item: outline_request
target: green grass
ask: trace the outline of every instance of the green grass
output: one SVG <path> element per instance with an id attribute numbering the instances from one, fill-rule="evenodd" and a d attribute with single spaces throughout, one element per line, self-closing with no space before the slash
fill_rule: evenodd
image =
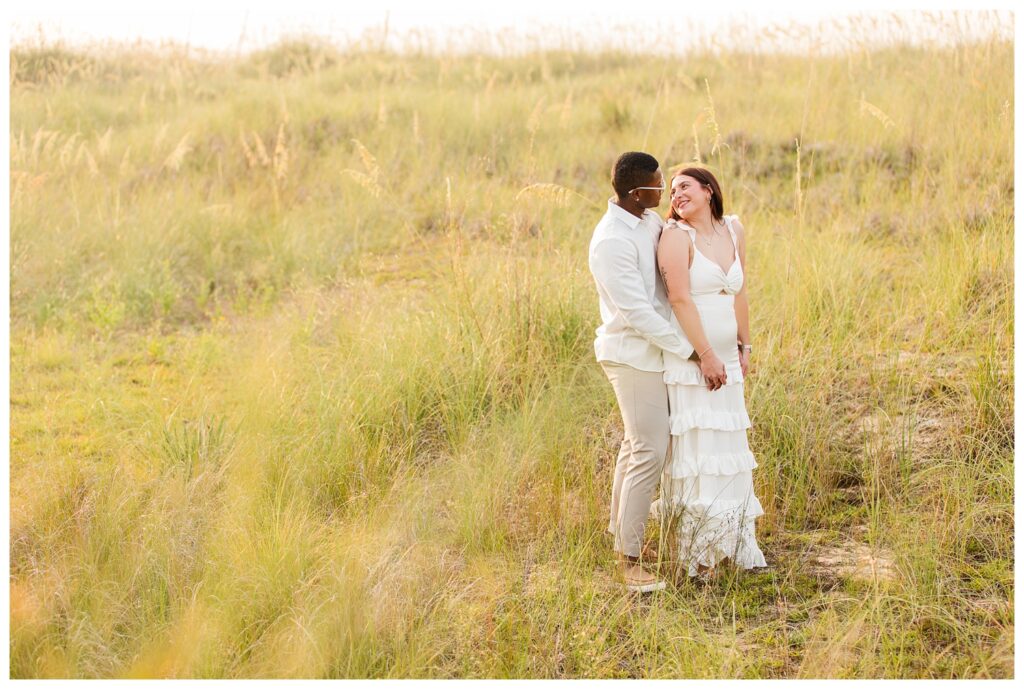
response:
<path id="1" fill-rule="evenodd" d="M 719 51 L 678 58 L 548 52 L 515 57 L 398 55 L 298 41 L 235 60 L 205 61 L 142 49 L 81 53 L 57 45 L 11 52 L 11 676 L 21 677 L 429 677 L 952 678 L 1013 676 L 1013 213 L 1012 42 L 994 39 L 944 48 L 899 46 L 806 56 Z M 669 168 L 700 156 L 721 178 L 728 206 L 747 226 L 752 333 L 758 345 L 747 390 L 757 493 L 766 511 L 757 529 L 772 572 L 728 574 L 708 587 L 675 580 L 665 593 L 637 600 L 616 589 L 604 523 L 621 421 L 590 344 L 599 315 L 584 250 L 610 190 L 606 174 L 618 152 L 648 149 Z M 875 553 L 891 576 L 855 567 L 860 548 Z M 853 553 L 847 563 L 821 565 L 820 554 L 839 547 Z"/>

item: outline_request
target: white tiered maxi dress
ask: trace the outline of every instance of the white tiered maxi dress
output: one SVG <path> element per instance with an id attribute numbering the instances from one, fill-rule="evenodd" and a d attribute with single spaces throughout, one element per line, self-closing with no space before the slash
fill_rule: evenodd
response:
<path id="1" fill-rule="evenodd" d="M 742 370 L 739 361 L 734 300 L 744 280 L 732 223 L 736 216 L 725 216 L 734 247 L 735 260 L 727 272 L 696 248 L 694 228 L 670 222 L 663 231 L 687 231 L 696 251 L 689 272 L 691 292 L 709 342 L 726 367 L 727 383 L 716 391 L 710 391 L 697 363 L 665 352 L 665 375 L 670 405 L 671 448 L 661 480 L 661 497 L 652 504 L 651 513 L 655 518 L 675 517 L 675 536 L 679 561 L 687 566 L 689 576 L 698 574 L 698 564 L 711 568 L 726 557 L 743 569 L 767 565 L 755 538 L 754 520 L 765 513 L 753 490 L 752 470 L 758 465 L 749 448 L 745 431 L 752 426 L 745 407 Z M 682 331 L 673 315 L 673 324 Z"/>

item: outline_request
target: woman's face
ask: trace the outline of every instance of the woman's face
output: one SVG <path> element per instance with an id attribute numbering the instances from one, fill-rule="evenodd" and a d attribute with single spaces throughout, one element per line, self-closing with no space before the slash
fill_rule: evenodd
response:
<path id="1" fill-rule="evenodd" d="M 695 179 L 687 175 L 680 175 L 673 179 L 670 201 L 672 207 L 680 217 L 685 218 L 694 216 L 702 209 L 709 206 L 710 194 L 709 190 L 705 188 Z"/>

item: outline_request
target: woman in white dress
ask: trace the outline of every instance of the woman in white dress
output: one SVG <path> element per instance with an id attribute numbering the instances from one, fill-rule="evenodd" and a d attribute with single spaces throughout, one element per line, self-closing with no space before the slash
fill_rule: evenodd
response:
<path id="1" fill-rule="evenodd" d="M 752 471 L 757 465 L 745 435 L 751 423 L 745 407 L 743 388 L 751 350 L 745 278 L 745 235 L 736 215 L 723 215 L 723 200 L 718 181 L 704 168 L 686 168 L 672 177 L 671 210 L 659 242 L 657 259 L 673 311 L 673 320 L 695 351 L 689 360 L 665 352 L 665 377 L 670 401 L 671 448 L 661 481 L 661 498 L 652 505 L 652 514 L 674 524 L 673 534 L 679 562 L 687 567 L 688 576 L 713 572 L 717 563 L 729 559 L 743 570 L 767 565 L 755 538 L 754 520 L 764 512 L 753 490 Z"/>

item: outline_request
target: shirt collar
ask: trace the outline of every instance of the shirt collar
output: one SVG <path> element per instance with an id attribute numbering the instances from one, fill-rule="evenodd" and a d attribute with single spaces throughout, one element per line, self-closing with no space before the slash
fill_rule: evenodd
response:
<path id="1" fill-rule="evenodd" d="M 608 199 L 608 213 L 625 223 L 632 231 L 644 218 L 638 217 L 630 213 L 614 202 L 614 197 Z M 644 217 L 651 213 L 650 209 L 645 209 L 644 213 Z"/>

